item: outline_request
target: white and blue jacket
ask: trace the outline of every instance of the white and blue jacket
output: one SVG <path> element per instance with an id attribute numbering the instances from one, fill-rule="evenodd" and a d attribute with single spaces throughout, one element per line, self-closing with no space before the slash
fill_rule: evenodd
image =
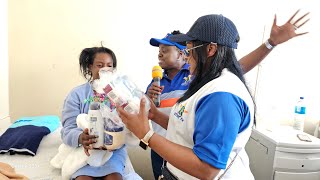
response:
<path id="1" fill-rule="evenodd" d="M 178 144 L 192 149 L 195 155 L 201 160 L 220 170 L 221 175 L 238 152 L 237 157 L 230 168 L 225 174 L 223 179 L 245 179 L 247 180 L 254 179 L 249 167 L 249 160 L 244 148 L 251 134 L 254 118 L 254 106 L 253 101 L 248 91 L 245 86 L 237 76 L 225 69 L 224 69 L 221 76 L 207 83 L 193 95 L 188 99 L 175 105 L 170 114 L 166 138 L 171 141 Z M 168 163 L 168 169 L 181 180 L 190 180 L 195 178 L 181 171 Z"/>

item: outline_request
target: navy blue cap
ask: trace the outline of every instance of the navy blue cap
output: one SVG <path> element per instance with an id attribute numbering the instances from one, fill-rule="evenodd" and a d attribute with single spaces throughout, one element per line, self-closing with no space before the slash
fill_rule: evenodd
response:
<path id="1" fill-rule="evenodd" d="M 226 46 L 232 48 L 236 49 L 239 41 L 240 39 L 239 34 L 236 27 L 232 21 L 222 15 L 210 14 L 212 15 L 206 15 L 198 18 L 187 33 L 185 34 L 179 34 L 170 36 L 169 39 L 174 42 L 182 42 L 189 41 L 198 40 L 206 42 L 211 42 Z"/>
<path id="2" fill-rule="evenodd" d="M 169 37 L 173 35 L 168 33 L 165 37 L 161 39 L 151 38 L 150 41 L 150 45 L 154 46 L 159 47 L 160 44 L 162 44 L 170 46 L 175 46 L 179 49 L 182 50 L 186 48 L 186 46 L 184 46 L 176 42 L 171 41 L 170 42 Z M 184 41 L 180 41 L 178 42 L 182 42 Z"/>

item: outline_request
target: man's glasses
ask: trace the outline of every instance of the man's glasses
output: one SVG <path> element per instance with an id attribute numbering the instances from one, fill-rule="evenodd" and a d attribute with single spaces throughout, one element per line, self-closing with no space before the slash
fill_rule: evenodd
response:
<path id="1" fill-rule="evenodd" d="M 205 43 L 203 44 L 189 48 L 187 50 L 187 48 L 182 50 L 183 53 L 188 57 L 189 57 L 190 53 L 191 50 L 204 46 L 209 44 L 211 43 Z M 215 42 L 214 44 L 216 44 Z"/>

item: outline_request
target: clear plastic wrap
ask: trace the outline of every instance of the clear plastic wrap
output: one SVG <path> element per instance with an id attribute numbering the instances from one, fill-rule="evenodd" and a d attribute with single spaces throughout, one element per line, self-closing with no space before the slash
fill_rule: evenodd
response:
<path id="1" fill-rule="evenodd" d="M 124 108 L 124 110 L 130 113 L 138 113 L 140 108 L 140 101 L 142 97 L 147 98 L 143 92 L 125 75 L 121 75 L 115 72 L 112 72 L 111 69 L 106 68 L 102 68 L 99 72 L 100 79 L 97 79 L 92 82 L 92 87 L 94 91 L 94 97 L 90 98 L 90 106 L 88 114 L 89 120 L 89 133 L 93 135 L 99 135 L 98 141 L 92 147 L 97 148 L 103 146 L 110 150 L 119 149 L 125 142 L 125 136 L 128 136 L 128 130 L 126 130 L 124 125 L 115 108 L 115 105 L 118 105 Z M 146 101 L 146 111 L 149 111 L 150 107 L 149 101 Z M 132 134 L 129 134 L 131 140 L 133 141 Z"/>

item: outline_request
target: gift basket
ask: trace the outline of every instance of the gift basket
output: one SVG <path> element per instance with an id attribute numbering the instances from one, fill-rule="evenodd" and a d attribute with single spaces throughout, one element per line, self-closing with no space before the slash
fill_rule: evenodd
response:
<path id="1" fill-rule="evenodd" d="M 126 137 L 135 135 L 129 133 L 118 114 L 115 108 L 115 104 L 116 105 L 123 107 L 126 112 L 133 113 L 138 113 L 140 106 L 140 99 L 146 95 L 125 75 L 122 75 L 112 70 L 112 68 L 102 68 L 99 72 L 99 79 L 94 80 L 92 83 L 92 88 L 94 92 L 94 97 L 91 97 L 85 102 L 90 103 L 89 108 L 87 119 L 89 123 L 89 135 L 98 135 L 97 142 L 93 144 L 93 148 L 98 148 L 103 147 L 109 150 L 114 150 L 119 148 L 123 146 L 127 142 Z M 147 101 L 146 106 L 146 110 L 149 111 L 150 107 L 149 101 Z M 137 142 L 139 140 L 136 138 Z M 135 144 L 134 142 L 131 143 Z"/>

